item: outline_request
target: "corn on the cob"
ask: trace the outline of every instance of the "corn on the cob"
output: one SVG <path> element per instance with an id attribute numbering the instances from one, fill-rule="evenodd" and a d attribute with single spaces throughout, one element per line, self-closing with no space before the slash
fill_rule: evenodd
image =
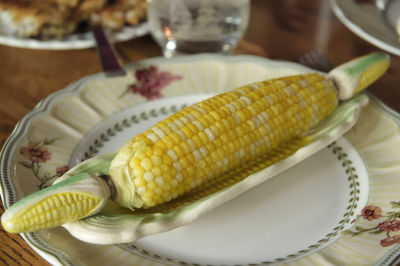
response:
<path id="1" fill-rule="evenodd" d="M 203 183 L 220 176 L 266 154 L 316 125 L 336 108 L 339 99 L 344 100 L 350 98 L 382 75 L 389 66 L 389 57 L 384 54 L 374 54 L 351 61 L 331 71 L 328 76 L 315 73 L 281 78 L 251 84 L 211 98 L 182 110 L 129 141 L 121 148 L 109 165 L 110 158 L 97 158 L 98 164 L 91 167 L 89 163 L 77 167 L 78 173 L 73 169 L 55 185 L 28 196 L 7 209 L 2 218 L 2 224 L 5 230 L 14 233 L 32 231 L 60 225 L 95 214 L 101 210 L 110 197 L 123 206 L 131 208 L 147 208 L 163 203 L 199 187 Z M 98 177 L 105 172 L 99 168 L 107 168 L 109 178 Z M 339 94 L 336 89 L 335 82 L 338 86 Z"/>
<path id="2" fill-rule="evenodd" d="M 128 141 L 116 156 L 111 165 L 109 173 L 117 189 L 117 201 L 123 206 L 131 208 L 151 207 L 170 200 L 219 175 L 224 172 L 275 148 L 281 143 L 298 135 L 317 124 L 336 108 L 338 101 L 337 92 L 332 81 L 328 80 L 324 75 L 313 73 L 312 74 L 292 76 L 254 83 L 214 97 L 188 107 L 153 126 L 148 130 Z"/>

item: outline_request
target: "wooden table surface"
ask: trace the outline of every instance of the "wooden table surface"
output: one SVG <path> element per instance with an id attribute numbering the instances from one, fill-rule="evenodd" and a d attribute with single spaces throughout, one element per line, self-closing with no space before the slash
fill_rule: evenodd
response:
<path id="1" fill-rule="evenodd" d="M 344 26 L 340 22 L 331 11 L 328 1 L 320 0 L 252 0 L 251 20 L 243 41 L 235 51 L 236 54 L 247 53 L 256 54 L 273 59 L 280 59 L 298 62 L 300 56 L 312 50 L 320 50 L 324 52 L 335 66 L 355 57 L 380 50 L 358 37 Z M 65 87 L 71 82 L 87 75 L 102 71 L 95 49 L 72 50 L 62 51 L 34 50 L 10 47 L 0 45 L 0 145 L 2 146 L 18 121 L 30 111 L 42 99 L 52 93 Z M 0 265 L 47 265 L 48 263 L 33 251 L 19 235 L 8 234 L 0 227 Z M 394 109 L 400 112 L 400 90 L 398 89 L 400 69 L 400 58 L 393 55 L 389 71 L 377 82 L 371 86 L 368 90 Z M 161 55 L 161 50 L 153 41 L 150 35 L 137 39 L 117 44 L 117 49 L 125 63 Z M 0 205 L 0 215 L 4 212 L 4 206 Z"/>

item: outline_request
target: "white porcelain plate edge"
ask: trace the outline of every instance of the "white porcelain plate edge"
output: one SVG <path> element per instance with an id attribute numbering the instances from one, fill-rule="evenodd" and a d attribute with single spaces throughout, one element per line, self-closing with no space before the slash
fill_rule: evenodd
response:
<path id="1" fill-rule="evenodd" d="M 63 39 L 53 39 L 43 40 L 32 38 L 19 38 L 11 36 L 0 35 L 0 44 L 17 47 L 33 49 L 54 50 L 82 49 L 94 47 L 95 45 L 94 35 L 90 31 L 85 33 L 74 33 L 67 36 Z M 119 32 L 111 34 L 112 40 L 116 42 L 120 42 L 125 41 L 143 36 L 149 33 L 149 28 L 147 23 L 141 23 L 134 26 L 126 26 Z"/>
<path id="2" fill-rule="evenodd" d="M 357 5 L 353 0 L 330 0 L 332 9 L 341 22 L 353 32 L 360 37 L 374 45 L 386 51 L 400 56 L 400 45 L 398 40 L 399 36 L 395 29 L 384 15 L 386 15 L 384 10 L 379 10 L 375 5 L 361 4 Z M 355 17 L 360 19 L 361 18 L 367 19 L 368 23 L 372 23 L 374 29 L 365 27 L 369 25 L 363 25 L 362 22 L 355 21 Z M 351 7 L 347 9 L 342 7 L 342 5 L 347 5 Z M 391 16 L 391 20 L 393 20 L 392 15 Z"/>

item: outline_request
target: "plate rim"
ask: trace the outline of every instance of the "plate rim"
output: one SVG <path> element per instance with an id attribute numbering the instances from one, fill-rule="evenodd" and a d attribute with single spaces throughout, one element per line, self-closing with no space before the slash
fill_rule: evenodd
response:
<path id="1" fill-rule="evenodd" d="M 331 6 L 332 9 L 339 20 L 349 29 L 358 36 L 377 47 L 382 49 L 395 55 L 399 55 L 400 57 L 400 44 L 397 46 L 392 45 L 385 42 L 370 34 L 364 30 L 358 25 L 352 21 L 346 15 L 342 8 L 337 4 L 339 0 L 330 0 Z M 395 30 L 393 34 L 396 34 Z"/>
<path id="2" fill-rule="evenodd" d="M 6 151 L 16 142 L 19 136 L 25 134 L 30 122 L 31 118 L 39 113 L 48 111 L 53 101 L 64 94 L 72 93 L 81 89 L 85 83 L 93 79 L 104 77 L 104 73 L 96 73 L 82 78 L 71 83 L 64 88 L 51 94 L 42 100 L 27 114 L 18 122 L 4 144 L 0 152 L 1 199 L 6 209 L 9 205 L 9 197 L 7 194 L 2 173 L 5 169 L 4 160 Z M 268 63 L 283 65 L 287 64 L 299 68 L 304 69 L 305 67 L 292 62 L 277 60 L 273 60 L 256 56 L 241 55 L 237 56 L 217 56 L 213 54 L 196 55 L 178 59 L 183 62 L 194 62 L 194 59 L 199 60 L 210 59 L 218 61 L 223 58 L 224 60 L 242 62 L 245 58 L 249 62 L 257 62 L 263 64 L 270 64 Z M 42 243 L 44 246 L 39 246 L 33 242 L 33 237 L 29 234 L 22 234 L 22 236 L 32 248 L 48 261 L 56 265 L 55 260 L 61 264 L 68 265 L 72 265 L 69 255 L 64 255 L 67 257 L 61 258 L 57 255 L 65 253 L 57 248 L 49 247 L 58 251 L 56 256 L 50 252 L 46 243 Z M 372 102 L 380 111 L 394 119 L 397 126 L 400 126 L 400 114 L 369 93 Z M 171 62 L 170 59 L 166 59 L 163 57 L 158 57 L 154 58 L 148 58 L 128 65 L 127 68 L 130 69 L 136 66 L 143 64 L 166 62 Z M 387 251 L 388 256 L 393 256 L 398 248 L 395 247 Z M 382 260 L 389 257 L 385 255 Z M 390 265 L 388 264 L 378 264 L 381 265 Z"/>
<path id="3" fill-rule="evenodd" d="M 88 39 L 84 39 L 82 40 L 78 39 L 62 40 L 55 39 L 43 40 L 32 38 L 21 38 L 0 34 L 0 44 L 13 47 L 30 49 L 43 50 L 74 50 L 90 48 L 95 47 L 96 43 L 93 35 L 90 31 L 83 33 L 72 33 L 64 37 L 69 38 L 83 36 L 87 35 Z M 149 34 L 150 30 L 148 22 L 142 22 L 138 24 L 133 26 L 129 25 L 125 26 L 121 32 L 112 33 L 111 36 L 114 42 L 120 42 L 127 41 L 132 39 L 141 37 Z M 129 32 L 123 32 L 124 30 Z"/>

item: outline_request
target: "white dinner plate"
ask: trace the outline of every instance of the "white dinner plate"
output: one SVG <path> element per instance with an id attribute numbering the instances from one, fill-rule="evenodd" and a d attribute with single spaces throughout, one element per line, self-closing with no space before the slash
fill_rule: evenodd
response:
<path id="1" fill-rule="evenodd" d="M 76 33 L 70 34 L 61 39 L 52 38 L 44 40 L 42 40 L 35 38 L 20 38 L 11 36 L 1 35 L 0 33 L 0 44 L 17 47 L 23 48 L 36 49 L 59 50 L 78 49 L 90 48 L 95 46 L 95 41 L 92 31 L 81 33 Z M 110 38 L 115 42 L 120 42 L 125 41 L 143 36 L 149 33 L 149 28 L 147 22 L 146 22 L 133 26 L 126 26 L 119 32 L 114 33 L 110 34 Z"/>
<path id="2" fill-rule="evenodd" d="M 397 21 L 400 19 L 400 0 L 383 0 L 369 1 L 343 0 L 330 0 L 333 11 L 343 24 L 360 37 L 374 45 L 386 51 L 400 56 L 400 49 L 399 34 L 396 30 Z"/>
<path id="3" fill-rule="evenodd" d="M 336 265 L 389 265 L 400 251 L 395 244 L 398 239 L 395 225 L 382 227 L 380 234 L 371 228 L 387 224 L 388 214 L 397 212 L 400 193 L 400 148 L 399 115 L 371 96 L 372 102 L 364 108 L 355 127 L 335 143 L 290 169 L 219 207 L 190 224 L 171 231 L 143 238 L 131 243 L 116 245 L 95 245 L 76 240 L 63 227 L 22 235 L 29 245 L 53 265 L 151 265 L 178 264 L 197 265 L 243 265 L 256 264 L 325 265 L 329 263 Z M 107 78 L 102 73 L 86 77 L 51 95 L 42 101 L 20 121 L 3 147 L 0 164 L 2 200 L 6 208 L 19 199 L 47 185 L 62 172 L 86 157 L 118 149 L 124 140 L 169 114 L 209 93 L 217 93 L 255 81 L 286 75 L 310 72 L 307 68 L 293 63 L 269 60 L 253 56 L 196 55 L 171 59 L 155 58 L 145 60 L 129 65 L 127 77 Z M 29 148 L 39 151 L 35 156 L 29 153 Z"/>

